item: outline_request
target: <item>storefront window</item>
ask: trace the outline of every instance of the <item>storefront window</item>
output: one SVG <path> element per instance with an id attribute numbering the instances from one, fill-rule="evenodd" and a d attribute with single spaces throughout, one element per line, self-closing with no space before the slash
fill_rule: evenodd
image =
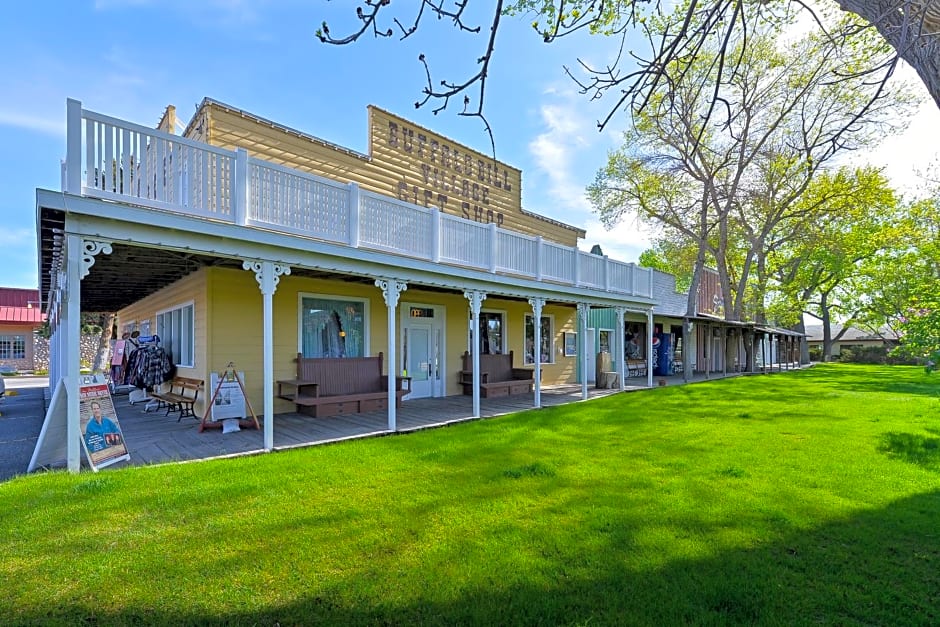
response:
<path id="1" fill-rule="evenodd" d="M 157 314 L 156 319 L 157 334 L 164 349 L 168 351 L 172 360 L 177 366 L 188 367 L 194 367 L 194 305 L 190 303 L 185 305 Z"/>
<path id="2" fill-rule="evenodd" d="M 540 363 L 553 363 L 553 345 L 554 341 L 551 316 L 541 316 L 541 338 Z M 534 364 L 534 354 L 535 334 L 533 320 L 533 316 L 526 314 L 525 319 L 525 364 Z"/>
<path id="3" fill-rule="evenodd" d="M 611 345 L 612 331 L 608 330 L 599 330 L 599 352 L 611 352 Z"/>
<path id="4" fill-rule="evenodd" d="M 479 315 L 479 332 L 480 354 L 502 354 L 504 350 L 504 317 L 503 313 L 495 312 L 481 312 Z M 471 317 L 468 333 L 468 346 L 472 347 L 472 319 Z"/>
<path id="5" fill-rule="evenodd" d="M 496 313 L 483 313 L 481 316 L 481 353 L 488 354 L 503 354 L 503 318 L 502 314 Z"/>
<path id="6" fill-rule="evenodd" d="M 364 300 L 343 299 L 317 296 L 301 297 L 301 352 L 305 358 L 338 357 L 365 357 L 366 304 Z"/>
<path id="7" fill-rule="evenodd" d="M 628 323 L 625 327 L 624 346 L 624 351 L 626 359 L 643 359 L 646 352 L 645 348 L 646 344 L 645 337 L 645 325 L 636 323 Z"/>

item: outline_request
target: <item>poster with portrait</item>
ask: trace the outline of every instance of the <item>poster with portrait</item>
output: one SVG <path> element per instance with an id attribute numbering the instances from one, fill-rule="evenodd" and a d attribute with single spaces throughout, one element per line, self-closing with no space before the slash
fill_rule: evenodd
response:
<path id="1" fill-rule="evenodd" d="M 79 386 L 80 428 L 82 443 L 91 468 L 95 471 L 101 468 L 130 458 L 107 384 L 93 379 L 88 379 Z"/>

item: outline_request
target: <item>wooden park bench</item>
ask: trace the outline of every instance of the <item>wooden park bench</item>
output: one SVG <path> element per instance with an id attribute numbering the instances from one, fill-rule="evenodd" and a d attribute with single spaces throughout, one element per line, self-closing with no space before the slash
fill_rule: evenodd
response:
<path id="1" fill-rule="evenodd" d="M 627 376 L 645 376 L 647 373 L 647 362 L 643 359 L 626 359 L 627 369 Z"/>
<path id="2" fill-rule="evenodd" d="M 513 367 L 513 351 L 506 354 L 480 354 L 480 385 L 482 397 L 494 397 L 533 392 L 534 374 L 530 369 Z M 463 393 L 467 395 L 473 395 L 473 357 L 469 352 L 465 352 L 462 357 L 464 369 L 459 372 L 459 382 L 463 387 Z"/>
<path id="3" fill-rule="evenodd" d="M 382 374 L 383 352 L 375 356 L 354 358 L 304 358 L 301 353 L 297 355 L 296 379 L 277 380 L 277 396 L 295 403 L 297 412 L 318 417 L 383 410 L 388 409 L 388 378 Z M 410 377 L 396 377 L 396 407 L 400 407 L 402 397 L 410 392 Z"/>
<path id="4" fill-rule="evenodd" d="M 157 409 L 166 408 L 166 416 L 173 411 L 179 411 L 178 423 L 184 417 L 191 416 L 198 419 L 194 413 L 194 405 L 200 392 L 204 387 L 204 381 L 192 378 L 182 377 L 175 377 L 167 383 L 164 391 L 156 391 L 149 394 L 150 397 L 157 401 Z"/>

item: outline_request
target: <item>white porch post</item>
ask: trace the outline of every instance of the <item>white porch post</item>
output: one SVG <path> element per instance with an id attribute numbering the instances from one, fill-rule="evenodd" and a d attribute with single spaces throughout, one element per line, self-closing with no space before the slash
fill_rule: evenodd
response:
<path id="1" fill-rule="evenodd" d="M 397 308 L 401 292 L 406 291 L 408 286 L 405 282 L 390 278 L 386 279 L 379 278 L 375 280 L 375 285 L 381 289 L 387 307 L 388 329 L 388 415 L 388 431 L 397 431 L 396 382 L 396 370 L 397 366 L 396 349 L 397 332 L 396 328 Z"/>
<path id="2" fill-rule="evenodd" d="M 67 136 L 65 185 L 63 191 L 75 195 L 81 195 L 82 188 L 82 102 L 74 99 L 67 99 Z"/>
<path id="3" fill-rule="evenodd" d="M 274 398 L 273 394 L 274 386 L 273 361 L 273 297 L 280 279 L 280 275 L 289 275 L 291 270 L 289 266 L 266 261 L 254 261 L 244 260 L 243 269 L 254 272 L 262 294 L 263 300 L 263 428 L 264 450 L 269 451 L 273 450 Z"/>
<path id="4" fill-rule="evenodd" d="M 80 309 L 81 251 L 82 241 L 79 235 L 66 235 L 66 254 L 65 285 L 61 292 L 65 306 L 61 313 L 64 319 L 59 331 L 62 336 L 60 340 L 60 348 L 64 348 L 65 357 L 62 363 L 64 367 L 61 373 L 66 384 L 67 412 L 66 432 L 67 442 L 67 467 L 69 472 L 76 473 L 80 470 L 80 414 L 79 391 L 80 349 Z"/>
<path id="5" fill-rule="evenodd" d="M 482 303 L 487 297 L 487 293 L 477 290 L 469 290 L 464 292 L 464 296 L 469 300 L 471 312 L 471 351 L 473 366 L 473 417 L 479 418 L 481 413 L 480 408 L 480 359 L 479 355 L 480 351 L 479 340 L 479 316 Z"/>
<path id="6" fill-rule="evenodd" d="M 66 270 L 62 276 L 65 280 L 65 286 L 61 293 L 65 298 L 64 329 L 60 326 L 60 332 L 65 332 L 60 342 L 60 347 L 64 345 L 65 355 L 63 374 L 67 390 L 66 429 L 67 444 L 66 449 L 67 468 L 71 472 L 78 472 L 80 468 L 80 409 L 79 396 L 80 374 L 80 349 L 81 279 L 87 275 L 95 260 L 95 256 L 101 252 L 110 253 L 112 249 L 109 243 L 91 240 L 83 240 L 79 235 L 66 235 Z"/>
<path id="7" fill-rule="evenodd" d="M 63 377 L 63 372 L 60 366 L 62 358 L 62 346 L 61 341 L 64 319 L 60 317 L 61 287 L 61 280 L 55 283 L 54 289 L 50 291 L 50 302 L 48 308 L 48 316 L 51 334 L 50 339 L 49 370 L 50 392 L 54 390 L 55 384 Z M 63 273 L 59 272 L 56 277 L 61 277 Z"/>
<path id="8" fill-rule="evenodd" d="M 581 367 L 582 399 L 586 400 L 588 397 L 588 391 L 587 370 L 588 366 L 587 325 L 588 313 L 591 307 L 586 303 L 577 303 L 577 310 L 579 325 L 579 334 L 581 338 L 580 344 L 581 348 Z"/>
<path id="9" fill-rule="evenodd" d="M 653 322 L 653 312 L 652 308 L 647 311 L 647 327 L 648 331 L 647 336 L 647 382 L 649 388 L 653 387 L 653 335 L 654 331 Z"/>
<path id="10" fill-rule="evenodd" d="M 545 304 L 545 299 L 540 297 L 534 297 L 527 300 L 533 309 L 534 332 L 534 408 L 541 408 L 540 388 L 541 386 L 541 361 L 540 357 L 541 337 L 541 326 L 540 322 L 542 314 L 542 310 Z"/>
<path id="11" fill-rule="evenodd" d="M 729 329 L 725 328 L 722 328 L 721 340 L 720 342 L 722 354 L 722 375 L 727 377 L 728 369 L 728 359 L 729 355 L 728 338 L 728 333 Z"/>
<path id="12" fill-rule="evenodd" d="M 616 307 L 615 310 L 618 321 L 618 340 L 615 344 L 618 350 L 618 356 L 619 388 L 622 392 L 625 388 L 626 365 L 625 352 L 625 319 L 626 308 L 622 307 Z"/>

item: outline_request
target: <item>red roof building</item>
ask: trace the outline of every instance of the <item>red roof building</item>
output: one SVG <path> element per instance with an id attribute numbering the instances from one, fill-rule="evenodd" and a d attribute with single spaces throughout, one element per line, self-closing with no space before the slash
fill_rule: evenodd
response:
<path id="1" fill-rule="evenodd" d="M 0 288 L 0 371 L 31 371 L 35 369 L 35 350 L 34 333 L 46 318 L 41 309 L 38 289 Z"/>

